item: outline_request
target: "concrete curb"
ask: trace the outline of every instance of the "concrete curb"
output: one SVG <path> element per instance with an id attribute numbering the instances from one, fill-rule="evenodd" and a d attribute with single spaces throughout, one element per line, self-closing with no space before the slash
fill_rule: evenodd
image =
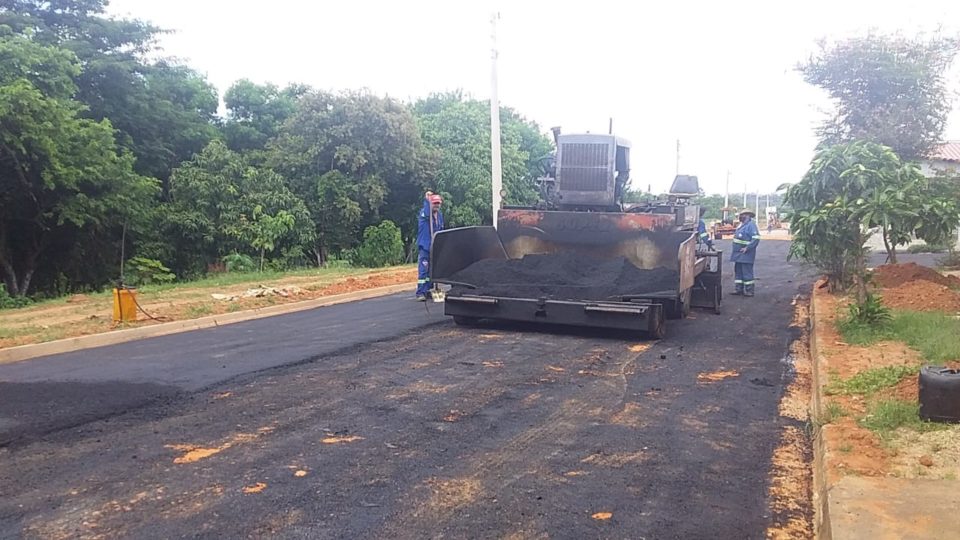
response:
<path id="1" fill-rule="evenodd" d="M 812 496 L 814 509 L 814 533 L 816 538 L 823 540 L 832 540 L 832 531 L 829 512 L 829 493 L 826 476 L 825 457 L 826 448 L 824 439 L 823 427 L 816 428 L 813 443 L 813 492 Z M 812 377 L 811 406 L 811 417 L 814 421 L 815 427 L 817 419 L 822 417 L 822 378 L 820 370 L 824 360 L 820 355 L 817 334 L 817 320 L 819 311 L 816 298 L 816 284 L 814 284 L 810 298 L 809 329 L 809 351 L 811 358 Z"/>
<path id="2" fill-rule="evenodd" d="M 309 300 L 187 320 L 164 323 L 142 327 L 77 337 L 42 343 L 18 346 L 0 350 L 0 365 L 18 362 L 38 357 L 116 344 L 148 338 L 209 328 L 279 315 L 394 294 L 411 290 L 411 284 L 398 284 Z"/>

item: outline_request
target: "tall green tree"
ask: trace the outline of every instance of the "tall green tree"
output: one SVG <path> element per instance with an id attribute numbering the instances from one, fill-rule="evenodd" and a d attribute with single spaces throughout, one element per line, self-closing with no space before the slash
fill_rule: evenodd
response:
<path id="1" fill-rule="evenodd" d="M 790 227 L 793 237 L 791 254 L 815 265 L 826 273 L 834 290 L 855 286 L 860 303 L 864 301 L 865 244 L 872 228 L 879 228 L 891 257 L 895 257 L 894 246 L 913 235 L 934 242 L 942 241 L 960 221 L 960 206 L 922 176 L 915 165 L 903 162 L 891 148 L 867 141 L 857 141 L 848 144 L 836 145 L 818 152 L 802 181 L 786 188 L 785 201 L 796 210 Z"/>
<path id="2" fill-rule="evenodd" d="M 6 289 L 13 296 L 29 294 L 36 272 L 52 266 L 67 267 L 64 257 L 72 247 L 92 236 L 111 236 L 119 226 L 141 213 L 155 194 L 155 182 L 133 172 L 133 157 L 117 148 L 110 122 L 79 118 L 83 106 L 72 98 L 76 91 L 73 80 L 81 70 L 76 57 L 68 51 L 41 44 L 29 38 L 10 34 L 0 37 L 0 264 Z M 47 272 L 46 288 L 59 272 Z"/>
<path id="3" fill-rule="evenodd" d="M 857 140 L 868 140 L 891 147 L 902 159 L 912 160 L 923 156 L 940 141 L 950 110 L 950 94 L 945 75 L 960 46 L 958 39 L 944 36 L 909 38 L 897 35 L 871 35 L 832 43 L 822 42 L 819 52 L 798 67 L 806 81 L 827 91 L 836 106 L 833 114 L 819 129 L 822 147 Z"/>
<path id="4" fill-rule="evenodd" d="M 227 111 L 227 118 L 223 127 L 224 139 L 230 149 L 240 152 L 264 149 L 269 141 L 278 135 L 281 127 L 296 112 L 297 100 L 309 90 L 305 85 L 292 85 L 280 90 L 276 85 L 268 84 L 259 85 L 247 79 L 241 79 L 233 84 L 224 94 L 224 101 Z"/>
<path id="5" fill-rule="evenodd" d="M 218 103 L 217 91 L 200 75 L 190 68 L 164 60 L 148 63 L 144 54 L 153 50 L 156 38 L 162 31 L 143 21 L 110 18 L 105 15 L 107 0 L 0 0 L 0 25 L 8 25 L 16 33 L 29 36 L 37 42 L 70 50 L 75 54 L 82 69 L 73 75 L 76 86 L 76 99 L 87 106 L 80 115 L 99 121 L 107 118 L 120 133 L 119 143 L 136 156 L 136 172 L 160 179 L 165 185 L 173 168 L 203 148 L 218 133 L 214 124 Z"/>
<path id="6" fill-rule="evenodd" d="M 491 222 L 490 168 L 490 124 L 488 103 L 466 98 L 459 92 L 432 95 L 415 103 L 413 107 L 425 143 L 432 154 L 433 188 L 446 196 L 445 215 L 452 226 L 476 225 Z M 537 125 L 526 120 L 510 108 L 501 108 L 501 144 L 503 185 L 506 192 L 505 204 L 530 204 L 536 201 L 537 195 L 535 180 L 540 174 L 539 161 L 553 150 L 553 144 L 539 129 Z"/>
<path id="7" fill-rule="evenodd" d="M 264 168 L 252 167 L 238 154 L 228 149 L 222 141 L 213 141 L 198 155 L 175 170 L 171 180 L 171 201 L 158 213 L 160 238 L 143 247 L 147 256 L 167 262 L 181 276 L 203 274 L 209 265 L 216 264 L 227 254 L 235 252 L 249 252 L 261 258 L 310 247 L 313 237 L 312 221 L 304 202 L 287 188 L 285 179 L 275 172 Z"/>
<path id="8" fill-rule="evenodd" d="M 330 251 L 350 247 L 356 243 L 362 226 L 378 223 L 385 217 L 382 212 L 390 209 L 391 203 L 400 204 L 391 196 L 398 193 L 419 192 L 418 181 L 420 138 L 413 116 L 405 105 L 391 98 L 380 97 L 364 91 L 335 94 L 316 91 L 305 95 L 298 101 L 298 109 L 286 124 L 272 146 L 270 164 L 288 179 L 292 190 L 308 204 L 315 223 L 316 244 L 311 251 L 319 264 L 324 264 Z M 329 211 L 334 200 L 343 207 L 342 213 L 353 216 L 354 205 L 360 209 L 360 220 L 331 220 Z"/>

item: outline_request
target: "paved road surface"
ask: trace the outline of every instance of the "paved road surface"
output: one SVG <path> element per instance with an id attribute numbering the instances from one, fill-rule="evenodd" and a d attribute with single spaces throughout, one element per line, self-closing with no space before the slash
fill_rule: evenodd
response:
<path id="1" fill-rule="evenodd" d="M 810 513 L 807 507 L 788 515 L 772 513 L 767 492 L 771 455 L 783 428 L 794 423 L 778 414 L 778 403 L 792 373 L 787 349 L 799 330 L 791 327 L 793 299 L 811 283 L 799 267 L 785 262 L 787 242 L 762 243 L 757 298 L 727 297 L 722 315 L 697 311 L 692 319 L 668 322 L 668 339 L 654 343 L 618 335 L 544 333 L 507 327 L 460 328 L 406 298 L 390 297 L 0 367 L 0 526 L 1 538 L 146 537 L 416 538 L 763 538 L 768 525 Z"/>

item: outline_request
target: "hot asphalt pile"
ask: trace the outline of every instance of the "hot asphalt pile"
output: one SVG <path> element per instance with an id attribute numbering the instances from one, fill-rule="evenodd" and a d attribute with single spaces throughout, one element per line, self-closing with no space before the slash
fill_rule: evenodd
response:
<path id="1" fill-rule="evenodd" d="M 545 297 L 558 300 L 610 300 L 629 295 L 640 295 L 663 291 L 676 291 L 679 284 L 679 272 L 669 268 L 639 269 L 623 256 L 610 259 L 595 259 L 575 253 L 525 255 L 522 259 L 499 260 L 487 259 L 479 261 L 453 275 L 451 281 L 476 286 L 471 288 L 458 285 L 453 288 L 452 294 L 474 294 L 488 296 L 532 298 Z"/>

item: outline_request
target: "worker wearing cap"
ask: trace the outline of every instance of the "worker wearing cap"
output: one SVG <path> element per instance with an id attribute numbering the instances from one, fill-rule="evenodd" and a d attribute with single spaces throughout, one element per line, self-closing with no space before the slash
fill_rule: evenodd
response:
<path id="1" fill-rule="evenodd" d="M 733 240 L 733 247 L 730 260 L 734 263 L 735 277 L 735 295 L 754 296 L 754 266 L 756 251 L 760 238 L 759 231 L 754 220 L 756 214 L 749 210 L 744 210 L 739 215 L 740 224 L 735 233 Z"/>
<path id="2" fill-rule="evenodd" d="M 699 216 L 697 243 L 705 246 L 712 251 L 714 248 L 713 243 L 703 218 L 707 208 L 700 207 Z"/>
<path id="3" fill-rule="evenodd" d="M 443 200 L 440 196 L 428 191 L 425 196 L 423 205 L 418 216 L 418 232 L 417 236 L 418 254 L 418 285 L 416 291 L 416 300 L 425 301 L 431 296 L 430 290 L 432 284 L 430 280 L 430 252 L 432 244 L 433 234 L 444 229 L 443 216 L 440 209 Z"/>

